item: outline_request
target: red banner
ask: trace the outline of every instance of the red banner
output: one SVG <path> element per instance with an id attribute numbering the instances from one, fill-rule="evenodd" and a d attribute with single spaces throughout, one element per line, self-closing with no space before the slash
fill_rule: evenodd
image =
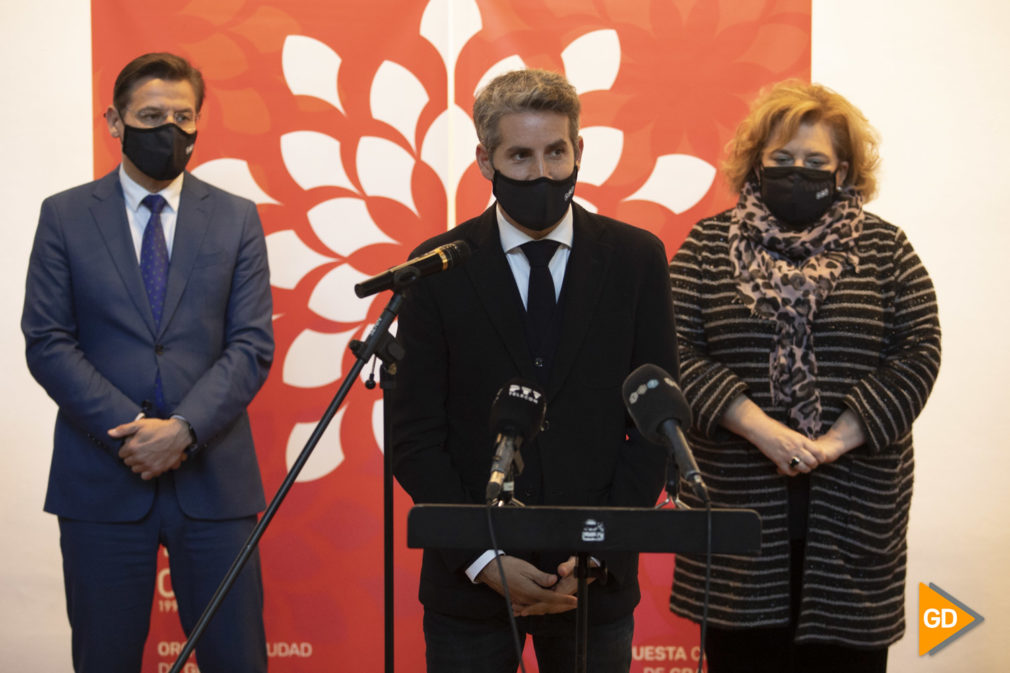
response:
<path id="1" fill-rule="evenodd" d="M 354 361 L 346 346 L 379 317 L 385 299 L 357 300 L 352 284 L 403 260 L 417 243 L 483 210 L 490 201 L 490 186 L 474 164 L 475 136 L 469 116 L 475 90 L 493 74 L 525 65 L 562 71 L 581 93 L 585 152 L 576 198 L 587 207 L 656 232 L 672 255 L 695 220 L 728 207 L 734 200 L 716 175 L 723 148 L 759 88 L 787 77 L 810 77 L 810 0 L 653 0 L 649 2 L 557 0 L 274 0 L 196 0 L 182 8 L 117 0 L 92 0 L 95 111 L 109 105 L 115 75 L 131 58 L 148 51 L 171 51 L 183 55 L 203 71 L 208 87 L 192 169 L 197 176 L 256 201 L 264 224 L 271 264 L 277 346 L 274 370 L 250 410 L 268 497 L 274 493 Z M 380 671 L 383 658 L 381 393 L 358 384 L 352 390 L 261 543 L 271 671 Z M 637 613 L 633 672 L 681 673 L 697 666 L 697 626 L 671 616 L 667 608 L 673 558 L 648 554 L 642 561 L 643 601 Z M 416 594 L 421 552 L 406 549 L 404 525 L 410 500 L 396 488 L 396 670 L 423 671 L 423 640 Z M 167 566 L 162 562 L 144 671 L 168 671 L 182 642 Z M 119 162 L 119 147 L 95 114 L 95 171 L 103 175 Z"/>

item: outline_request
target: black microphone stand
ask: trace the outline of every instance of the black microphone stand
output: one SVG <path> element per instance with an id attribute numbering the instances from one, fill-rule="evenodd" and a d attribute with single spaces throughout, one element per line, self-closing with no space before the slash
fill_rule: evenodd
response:
<path id="1" fill-rule="evenodd" d="M 696 673 L 702 673 L 705 656 L 705 645 L 707 637 L 713 546 L 713 512 L 711 500 L 707 489 L 702 481 L 702 487 L 694 492 L 705 503 L 706 525 L 706 542 L 705 546 L 706 564 L 703 605 L 703 615 L 700 627 L 700 653 Z M 668 455 L 667 460 L 667 483 L 665 488 L 667 495 L 665 500 L 655 507 L 659 510 L 671 504 L 677 509 L 687 512 L 691 509 L 679 499 L 679 470 L 672 443 L 667 442 Z M 691 485 L 696 488 L 696 482 Z"/>
<path id="2" fill-rule="evenodd" d="M 396 273 L 396 290 L 366 340 L 352 342 L 350 348 L 357 360 L 345 377 L 338 391 L 328 407 L 258 523 L 251 533 L 184 644 L 169 673 L 179 673 L 223 600 L 233 585 L 308 459 L 366 363 L 374 356 L 379 356 L 388 367 L 403 357 L 403 349 L 388 331 L 402 305 L 405 297 L 398 291 L 421 276 L 414 267 L 408 267 Z M 389 561 L 392 552 L 391 531 L 387 531 L 386 547 L 387 563 L 387 670 L 392 671 L 391 643 L 392 639 L 392 623 L 389 607 L 391 603 L 391 565 Z M 387 508 L 386 521 L 391 526 L 391 482 L 383 485 L 387 492 L 384 504 Z M 385 451 L 384 461 L 388 462 L 389 451 Z"/>
<path id="3" fill-rule="evenodd" d="M 384 669 L 386 673 L 394 673 L 394 614 L 395 609 L 394 592 L 394 497 L 392 463 L 392 453 L 389 441 L 391 434 L 390 416 L 384 404 L 383 423 L 383 527 L 384 532 L 383 551 L 384 583 Z M 402 347 L 387 331 L 385 336 L 386 344 L 378 354 L 383 363 L 380 369 L 380 385 L 384 398 L 387 391 L 395 388 L 396 364 L 404 355 Z M 375 387 L 371 377 L 366 383 L 366 387 Z M 352 350 L 360 342 L 351 343 Z"/>
<path id="4" fill-rule="evenodd" d="M 655 507 L 659 509 L 669 505 L 679 506 L 679 469 L 673 453 L 672 447 L 667 446 L 666 484 L 665 487 L 666 496 L 665 500 Z"/>
<path id="5" fill-rule="evenodd" d="M 508 617 L 517 659 L 521 673 L 527 673 L 522 658 L 522 646 L 512 605 L 509 588 L 501 558 L 500 547 L 497 543 L 492 516 L 492 509 L 502 507 L 525 507 L 524 503 L 514 497 L 514 482 L 517 476 L 522 473 L 524 466 L 519 447 L 514 450 L 512 459 L 507 466 L 501 490 L 496 497 L 486 500 L 485 509 L 487 516 L 487 529 L 495 555 L 495 562 L 503 588 L 503 594 L 506 602 Z"/>

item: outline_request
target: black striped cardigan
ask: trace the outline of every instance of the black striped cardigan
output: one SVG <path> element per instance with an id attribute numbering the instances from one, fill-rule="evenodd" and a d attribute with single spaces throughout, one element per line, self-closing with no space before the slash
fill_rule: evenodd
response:
<path id="1" fill-rule="evenodd" d="M 940 331 L 934 290 L 928 274 L 902 231 L 868 212 L 858 244 L 858 268 L 846 270 L 814 319 L 813 338 L 825 431 L 847 407 L 861 418 L 868 441 L 833 463 L 820 466 L 811 474 L 808 533 L 797 641 L 828 641 L 856 647 L 882 647 L 897 641 L 904 633 L 904 587 L 906 571 L 906 536 L 913 478 L 912 423 L 922 409 L 934 383 L 940 363 Z M 762 516 L 762 551 L 758 557 L 714 556 L 710 623 L 729 628 L 783 626 L 789 622 L 789 551 L 786 480 L 757 448 L 721 427 L 719 419 L 733 398 L 745 393 L 770 416 L 785 423 L 787 410 L 772 404 L 769 389 L 769 354 L 773 346 L 774 322 L 754 317 L 738 298 L 728 255 L 727 236 L 730 210 L 697 223 L 669 266 L 676 314 L 683 389 L 695 416 L 688 435 L 716 506 L 752 508 Z M 677 558 L 671 608 L 676 613 L 700 622 L 704 583 L 704 557 L 683 554 Z M 681 498 L 691 506 L 702 505 L 683 487 Z"/>

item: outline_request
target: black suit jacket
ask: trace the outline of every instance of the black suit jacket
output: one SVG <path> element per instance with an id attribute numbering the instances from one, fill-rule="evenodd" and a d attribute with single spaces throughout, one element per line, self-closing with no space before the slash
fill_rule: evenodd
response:
<path id="1" fill-rule="evenodd" d="M 678 376 L 674 324 L 665 250 L 661 241 L 648 232 L 588 212 L 574 204 L 574 238 L 558 308 L 562 311 L 559 343 L 547 381 L 547 419 L 542 433 L 522 452 L 528 468 L 517 481 L 517 497 L 528 505 L 653 506 L 664 482 L 665 450 L 642 439 L 626 415 L 620 390 L 625 376 L 640 364 L 653 363 Z M 500 241 L 494 206 L 480 216 L 426 242 L 415 251 L 415 255 L 454 240 L 466 240 L 473 252 L 463 266 L 422 279 L 410 288 L 399 319 L 398 337 L 407 351 L 399 367 L 396 387 L 388 396 L 393 470 L 399 482 L 417 503 L 482 503 L 493 453 L 489 416 L 492 400 L 501 386 L 516 376 L 535 381 L 537 377 L 524 332 L 524 310 Z M 482 549 L 469 553 L 425 550 L 419 597 L 429 610 L 464 617 L 489 617 L 505 613 L 504 599 L 486 586 L 471 584 L 463 571 Z M 589 610 L 591 622 L 606 623 L 630 613 L 638 601 L 637 554 L 618 554 L 606 559 L 611 575 L 606 585 L 591 584 Z M 551 573 L 567 555 L 518 554 Z"/>

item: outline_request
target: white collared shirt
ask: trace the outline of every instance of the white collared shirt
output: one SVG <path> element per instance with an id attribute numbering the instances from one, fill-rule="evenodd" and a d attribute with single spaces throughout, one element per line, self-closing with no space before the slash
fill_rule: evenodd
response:
<path id="1" fill-rule="evenodd" d="M 150 210 L 140 202 L 151 193 L 130 178 L 120 163 L 119 172 L 120 182 L 122 186 L 128 221 L 136 255 L 139 265 L 143 234 L 150 218 Z M 160 218 L 165 236 L 169 259 L 171 259 L 184 174 L 181 174 L 159 193 L 166 201 L 166 207 L 161 211 Z"/>
<path id="2" fill-rule="evenodd" d="M 500 204 L 496 210 L 500 241 L 516 282 L 524 307 L 527 303 L 530 268 L 529 262 L 521 248 L 522 244 L 535 240 L 517 229 L 506 220 Z M 559 243 L 557 250 L 549 263 L 549 267 L 555 287 L 555 300 L 559 298 L 563 280 L 572 245 L 574 228 L 572 209 L 570 205 L 561 221 L 543 240 L 553 240 Z"/>
<path id="3" fill-rule="evenodd" d="M 524 307 L 527 305 L 530 264 L 520 246 L 535 239 L 515 228 L 504 216 L 501 206 L 497 205 L 496 210 L 500 241 L 518 288 Z M 570 255 L 574 231 L 572 209 L 570 205 L 560 223 L 546 236 L 542 240 L 556 240 L 559 245 L 548 265 L 554 284 L 556 301 L 559 297 L 566 268 Z M 478 574 L 497 557 L 494 550 L 487 550 L 465 569 L 465 573 L 472 583 L 477 583 Z M 506 553 L 499 550 L 500 555 Z"/>

